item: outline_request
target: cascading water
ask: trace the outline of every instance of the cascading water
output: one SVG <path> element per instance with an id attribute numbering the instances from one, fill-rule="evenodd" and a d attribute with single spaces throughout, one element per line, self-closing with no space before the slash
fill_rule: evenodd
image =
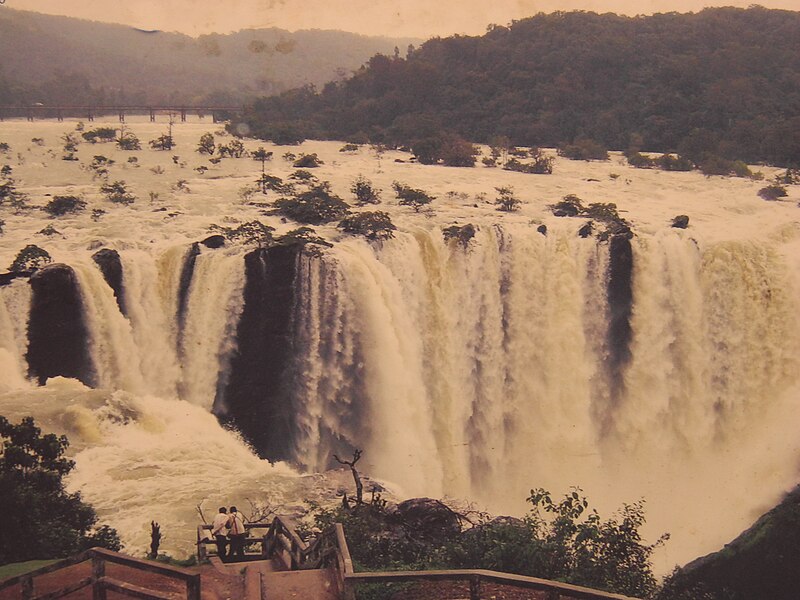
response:
<path id="1" fill-rule="evenodd" d="M 678 503 L 702 506 L 686 509 L 686 515 L 741 497 L 747 484 L 737 466 L 769 463 L 772 468 L 752 478 L 778 491 L 793 475 L 794 444 L 775 449 L 766 462 L 755 435 L 796 403 L 798 346 L 797 294 L 789 271 L 776 252 L 756 242 L 723 242 L 703 248 L 683 232 L 673 230 L 633 239 L 631 340 L 616 374 L 608 368 L 611 345 L 608 245 L 578 237 L 572 229 L 551 229 L 545 237 L 529 227 L 482 227 L 466 250 L 445 243 L 437 229 L 406 232 L 377 248 L 355 240 L 340 243 L 320 260 L 304 260 L 298 280 L 298 370 L 295 402 L 299 432 L 296 458 L 312 469 L 326 468 L 331 452 L 353 446 L 364 447 L 367 471 L 394 481 L 408 494 L 449 494 L 481 500 L 497 510 L 522 511 L 527 490 L 538 485 L 558 490 L 580 484 L 609 511 L 624 500 L 645 495 L 667 512 L 662 498 L 686 494 Z M 742 488 L 710 490 L 695 478 L 716 468 L 729 469 Z"/>
<path id="2" fill-rule="evenodd" d="M 99 195 L 91 173 L 35 145 L 13 169 L 40 207 L 54 192 L 85 194 L 95 213 L 58 217 L 59 236 L 33 238 L 68 268 L 54 269 L 59 281 L 0 277 L 0 413 L 14 420 L 31 413 L 43 429 L 67 433 L 78 465 L 68 482 L 120 530 L 129 551 L 144 552 L 151 519 L 163 523 L 167 552 L 191 553 L 198 502 L 206 508 L 253 499 L 291 504 L 322 491 L 334 498 L 339 486 L 257 458 L 286 459 L 312 473 L 329 468 L 332 454 L 363 448 L 362 471 L 393 484 L 397 495 L 443 495 L 474 500 L 494 512 L 522 513 L 529 489 L 542 486 L 557 494 L 579 484 L 603 513 L 646 496 L 651 541 L 666 530 L 673 534 L 661 572 L 727 542 L 796 483 L 800 443 L 795 427 L 800 410 L 798 292 L 800 232 L 792 203 L 765 203 L 756 196 L 753 182 L 629 168 L 618 161 L 585 164 L 557 159 L 557 174 L 540 178 L 488 168 L 450 169 L 390 161 L 376 161 L 368 151 L 344 157 L 335 143 L 306 142 L 303 151 L 319 152 L 327 164 L 315 171 L 343 195 L 359 171 L 387 190 L 394 179 L 407 180 L 439 195 L 432 215 L 417 214 L 386 197 L 382 206 L 398 226 L 394 239 L 375 244 L 323 227 L 316 231 L 335 245 L 312 253 L 281 245 L 256 250 L 229 243 L 215 250 L 198 242 L 214 224 L 260 219 L 282 233 L 296 226 L 263 214 L 264 202 L 239 203 L 236 187 L 257 179 L 260 164 L 230 159 L 209 168 L 204 157 L 187 151 L 177 163 L 145 149 L 134 165 L 123 150 L 105 149 L 138 197 L 132 206 L 113 206 Z M 546 205 L 569 191 L 597 201 L 615 201 L 630 217 L 635 237 L 607 242 L 577 235 L 584 219 L 556 219 Z M 4 265 L 42 229 L 42 214 L 12 215 L 6 210 L 2 249 Z M 514 185 L 525 203 L 518 213 L 499 214 L 484 194 L 505 184 Z M 207 124 L 175 125 L 179 147 L 192 148 Z M 476 225 L 475 238 L 445 241 L 441 229 L 456 222 Z M 31 137 L 28 123 L 4 123 L 14 145 L 24 149 Z M 669 220 L 698 206 L 688 230 L 669 228 Z M 288 178 L 293 166 L 275 159 L 271 171 Z M 162 124 L 137 123 L 136 128 L 157 138 Z M 45 138 L 57 140 L 65 125 L 48 123 Z M 191 193 L 172 189 L 172 182 L 189 176 Z M 242 435 L 219 426 L 215 417 L 237 426 Z M 183 160 L 210 170 L 186 169 Z"/>

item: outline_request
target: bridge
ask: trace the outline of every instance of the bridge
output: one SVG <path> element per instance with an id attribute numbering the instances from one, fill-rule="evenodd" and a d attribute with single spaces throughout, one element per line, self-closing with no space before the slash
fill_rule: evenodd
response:
<path id="1" fill-rule="evenodd" d="M 214 122 L 227 120 L 231 114 L 238 114 L 243 112 L 244 106 L 202 106 L 168 105 L 82 106 L 49 105 L 37 104 L 22 106 L 0 106 L 0 121 L 9 118 L 25 118 L 29 121 L 33 121 L 37 118 L 55 118 L 60 122 L 66 117 L 74 117 L 85 118 L 89 121 L 94 121 L 95 117 L 111 115 L 116 115 L 120 122 L 125 122 L 125 116 L 136 114 L 149 115 L 150 121 L 155 123 L 157 115 L 167 115 L 171 118 L 179 116 L 181 121 L 185 122 L 188 114 L 195 114 L 202 118 L 208 115 L 212 116 Z"/>

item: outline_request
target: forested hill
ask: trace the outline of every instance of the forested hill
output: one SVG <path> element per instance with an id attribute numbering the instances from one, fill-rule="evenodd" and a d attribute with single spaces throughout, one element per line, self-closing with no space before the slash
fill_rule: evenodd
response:
<path id="1" fill-rule="evenodd" d="M 518 145 L 553 146 L 585 135 L 613 149 L 626 150 L 631 143 L 648 151 L 681 151 L 690 156 L 706 150 L 727 158 L 784 165 L 800 163 L 800 12 L 752 8 L 707 9 L 695 14 L 664 14 L 636 18 L 581 12 L 542 14 L 505 26 L 491 26 L 483 37 L 458 36 L 428 41 L 406 59 L 376 56 L 350 80 L 326 86 L 320 95 L 306 89 L 259 101 L 248 118 L 262 136 L 273 135 L 276 125 L 298 127 L 308 136 L 360 140 L 408 141 L 409 135 L 443 128 L 480 143 L 502 134 Z"/>
<path id="2" fill-rule="evenodd" d="M 275 28 L 246 30 L 226 35 L 211 34 L 194 38 L 176 33 L 142 31 L 131 27 L 21 11 L 0 5 L 0 104 L 56 103 L 65 104 L 164 103 L 234 103 L 308 84 L 319 85 L 349 75 L 377 52 L 392 53 L 395 46 L 405 49 L 408 44 L 419 40 L 370 37 L 343 32 L 318 30 L 290 32 Z"/>

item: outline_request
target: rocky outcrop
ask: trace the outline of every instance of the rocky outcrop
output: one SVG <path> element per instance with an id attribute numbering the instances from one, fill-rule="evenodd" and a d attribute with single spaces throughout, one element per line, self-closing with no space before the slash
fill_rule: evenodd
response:
<path id="1" fill-rule="evenodd" d="M 675 228 L 687 229 L 689 222 L 689 217 L 686 215 L 679 215 L 673 218 L 671 226 Z"/>
<path id="2" fill-rule="evenodd" d="M 237 349 L 231 361 L 231 369 L 227 385 L 219 391 L 214 406 L 214 412 L 222 422 L 235 426 L 262 457 L 272 460 L 290 459 L 293 437 L 294 417 L 289 386 L 293 332 L 292 323 L 298 255 L 303 248 L 293 245 L 254 250 L 245 256 L 246 280 L 244 290 L 244 305 L 237 331 Z"/>
<path id="3" fill-rule="evenodd" d="M 205 246 L 211 249 L 217 249 L 224 246 L 226 241 L 224 236 L 219 234 L 215 234 L 208 237 L 201 241 L 200 243 Z"/>
<path id="4" fill-rule="evenodd" d="M 123 268 L 120 256 L 116 250 L 103 248 L 92 255 L 93 261 L 97 264 L 101 271 L 105 280 L 114 292 L 116 301 L 121 313 L 127 316 L 124 296 L 123 279 Z"/>
<path id="5" fill-rule="evenodd" d="M 193 243 L 186 255 L 180 277 L 178 296 L 178 307 L 177 312 L 179 331 L 181 336 L 184 328 L 186 312 L 188 308 L 189 294 L 192 279 L 197 258 L 200 253 L 199 243 Z"/>
<path id="6" fill-rule="evenodd" d="M 406 531 L 411 532 L 418 536 L 434 538 L 440 538 L 458 534 L 462 530 L 459 515 L 441 501 L 429 498 L 412 498 L 398 504 L 391 512 L 392 519 L 402 524 Z"/>
<path id="7" fill-rule="evenodd" d="M 37 271 L 29 278 L 33 293 L 32 297 L 28 330 L 28 349 L 26 357 L 29 368 L 29 375 L 43 385 L 49 377 L 61 376 L 77 379 L 89 386 L 95 385 L 95 375 L 89 351 L 88 334 L 77 278 L 72 268 L 64 264 L 52 264 Z"/>
<path id="8" fill-rule="evenodd" d="M 632 332 L 630 321 L 633 302 L 632 282 L 633 272 L 633 255 L 630 237 L 624 233 L 610 238 L 609 251 L 609 270 L 607 286 L 607 295 L 609 307 L 609 320 L 607 337 L 609 350 L 609 369 L 612 385 L 612 392 L 620 390 L 623 384 L 622 379 L 622 370 L 630 359 L 630 343 Z"/>

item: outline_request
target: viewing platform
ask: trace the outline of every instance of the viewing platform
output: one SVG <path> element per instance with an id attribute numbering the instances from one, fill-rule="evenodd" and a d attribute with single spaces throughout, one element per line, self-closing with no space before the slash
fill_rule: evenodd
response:
<path id="1" fill-rule="evenodd" d="M 146 600 L 315 600 L 356 600 L 360 586 L 372 584 L 411 583 L 412 587 L 397 591 L 396 599 L 433 598 L 440 600 L 573 600 L 637 600 L 626 596 L 543 579 L 479 569 L 355 572 L 342 525 L 337 522 L 309 543 L 301 539 L 290 520 L 279 516 L 268 525 L 248 523 L 245 560 L 222 562 L 215 552 L 215 541 L 210 538 L 210 525 L 198 526 L 197 554 L 201 564 L 190 568 L 180 568 L 155 561 L 141 559 L 99 548 L 95 548 L 23 574 L 0 581 L 0 600 L 55 600 L 64 597 L 76 600 L 114 600 L 122 596 Z"/>

